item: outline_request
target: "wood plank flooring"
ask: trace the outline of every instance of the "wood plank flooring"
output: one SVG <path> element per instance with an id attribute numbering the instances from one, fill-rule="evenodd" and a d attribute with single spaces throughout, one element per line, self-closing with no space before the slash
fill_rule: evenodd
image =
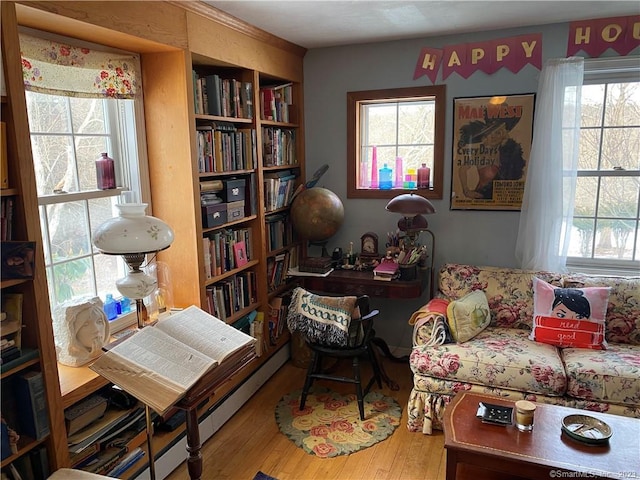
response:
<path id="1" fill-rule="evenodd" d="M 394 362 L 383 357 L 383 365 L 389 375 L 401 388 L 394 392 L 384 383 L 381 392 L 396 399 L 402 408 L 401 424 L 390 438 L 373 446 L 350 455 L 326 459 L 321 459 L 306 453 L 281 433 L 275 421 L 275 407 L 283 395 L 297 389 L 301 389 L 304 381 L 305 371 L 288 362 L 212 437 L 203 446 L 203 480 L 251 480 L 259 470 L 280 480 L 445 480 L 445 467 L 444 438 L 442 432 L 436 431 L 432 436 L 409 432 L 406 427 L 407 416 L 406 407 L 412 384 L 412 375 L 408 364 Z M 317 385 L 323 385 L 340 392 L 352 392 L 354 387 L 347 384 L 319 381 Z M 182 463 L 167 479 L 172 480 L 188 480 L 186 464 Z M 370 374 L 369 364 L 364 364 L 362 377 L 368 381 Z M 341 363 L 339 368 L 349 368 L 349 363 Z M 372 390 L 379 390 L 376 384 Z"/>

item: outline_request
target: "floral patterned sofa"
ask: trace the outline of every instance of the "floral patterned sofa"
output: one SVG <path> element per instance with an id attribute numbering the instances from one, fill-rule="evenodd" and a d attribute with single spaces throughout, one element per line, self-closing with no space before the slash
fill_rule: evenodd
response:
<path id="1" fill-rule="evenodd" d="M 490 325 L 467 342 L 427 346 L 424 337 L 430 335 L 429 330 L 418 331 L 410 357 L 410 365 L 415 380 L 408 404 L 408 430 L 431 435 L 433 429 L 441 429 L 444 409 L 458 391 L 474 391 L 514 400 L 524 399 L 640 418 L 640 277 L 608 277 L 521 270 L 496 267 L 481 267 L 447 263 L 440 271 L 437 297 L 454 300 L 480 288 L 487 296 L 491 317 Z M 534 307 L 532 281 L 535 276 L 557 287 L 578 288 L 600 286 L 611 287 L 606 318 L 607 349 L 563 348 L 530 340 Z"/>

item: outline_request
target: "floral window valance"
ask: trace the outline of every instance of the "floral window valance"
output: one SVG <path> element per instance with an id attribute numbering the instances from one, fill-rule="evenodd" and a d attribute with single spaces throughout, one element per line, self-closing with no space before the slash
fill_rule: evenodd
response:
<path id="1" fill-rule="evenodd" d="M 139 82 L 138 60 L 136 56 L 111 52 L 105 52 L 88 48 L 73 46 L 20 33 L 21 59 L 25 89 L 41 93 L 76 97 L 133 99 L 140 87 Z"/>

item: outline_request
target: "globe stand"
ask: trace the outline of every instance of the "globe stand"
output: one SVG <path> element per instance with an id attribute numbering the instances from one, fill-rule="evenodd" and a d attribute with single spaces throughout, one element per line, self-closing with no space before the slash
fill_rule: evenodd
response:
<path id="1" fill-rule="evenodd" d="M 322 247 L 321 248 L 321 257 L 330 257 L 329 253 L 326 247 L 328 242 L 326 241 L 309 241 L 309 247 L 316 246 Z"/>

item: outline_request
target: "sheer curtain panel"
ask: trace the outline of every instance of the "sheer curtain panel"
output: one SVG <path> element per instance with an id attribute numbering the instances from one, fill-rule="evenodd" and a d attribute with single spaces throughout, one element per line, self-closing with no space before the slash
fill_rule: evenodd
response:
<path id="1" fill-rule="evenodd" d="M 572 222 L 578 160 L 581 116 L 580 103 L 584 66 L 584 59 L 579 56 L 563 59 L 551 59 L 547 61 L 541 73 L 536 99 L 533 140 L 527 175 L 516 246 L 516 256 L 521 263 L 521 268 L 534 270 L 565 271 L 570 231 Z"/>

